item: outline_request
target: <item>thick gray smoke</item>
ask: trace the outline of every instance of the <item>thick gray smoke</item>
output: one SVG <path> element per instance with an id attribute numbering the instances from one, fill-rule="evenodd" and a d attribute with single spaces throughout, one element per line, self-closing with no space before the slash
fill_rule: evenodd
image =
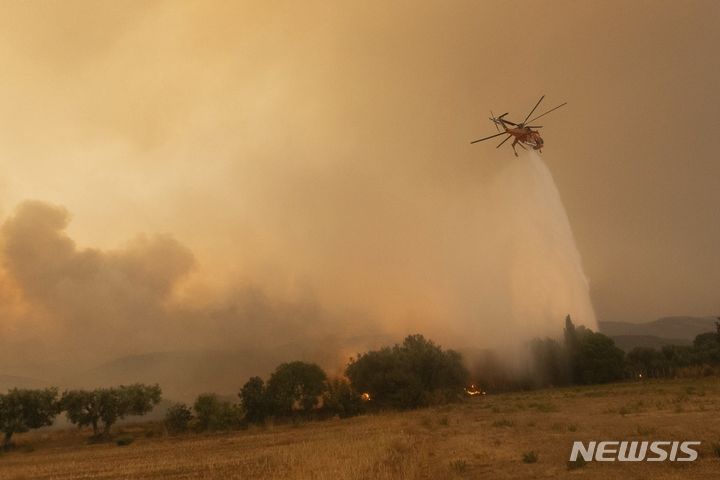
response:
<path id="1" fill-rule="evenodd" d="M 489 2 L 478 16 L 477 1 L 423 3 L 421 9 L 390 2 L 154 2 L 125 2 L 110 10 L 101 2 L 1 2 L 0 13 L 3 119 L 0 136 L 0 325 L 0 375 L 46 375 L 56 364 L 68 376 L 125 355 L 169 355 L 160 363 L 190 372 L 181 352 L 253 351 L 222 362 L 263 374 L 248 358 L 270 365 L 282 357 L 317 357 L 328 366 L 375 344 L 419 332 L 450 348 L 513 351 L 534 335 L 559 336 L 566 313 L 577 323 L 595 327 L 580 259 L 552 178 L 533 152 L 514 158 L 509 150 L 467 141 L 493 131 L 490 123 L 477 124 L 486 107 L 501 108 L 517 121 L 546 86 L 549 100 L 571 106 L 546 118 L 547 152 L 574 192 L 560 185 L 585 257 L 599 314 L 614 320 L 647 321 L 669 312 L 703 314 L 716 306 L 720 256 L 712 254 L 720 229 L 713 210 L 718 164 L 696 130 L 712 131 L 718 69 L 703 61 L 718 41 L 693 42 L 691 31 L 711 40 L 720 33 L 701 1 L 685 11 L 706 22 L 678 22 L 674 10 L 627 6 L 621 19 L 611 1 L 575 8 L 517 9 L 515 2 Z M 648 118 L 671 119 L 670 112 L 699 119 L 670 142 L 639 142 L 625 131 Z M 528 58 L 505 40 L 507 17 L 522 31 L 532 31 L 537 47 Z M 677 82 L 692 82 L 693 97 L 657 102 Z M 583 32 L 583 50 L 557 32 Z M 640 104 L 619 118 L 612 105 Z M 679 159 L 697 147 L 692 169 Z M 31 197 L 68 209 L 35 203 L 12 209 Z M 233 390 L 243 373 L 227 367 Z M 651 14 L 651 35 L 637 26 Z M 585 149 L 598 138 L 605 139 L 601 149 Z M 606 23 L 613 22 L 616 35 L 605 35 Z M 595 82 L 599 88 L 589 96 L 585 85 Z"/>
<path id="2" fill-rule="evenodd" d="M 191 271 L 194 265 L 194 257 L 188 249 L 169 236 L 139 237 L 131 241 L 122 249 L 104 252 L 96 249 L 80 249 L 65 232 L 70 216 L 65 209 L 36 201 L 29 201 L 21 204 L 1 228 L 2 258 L 8 284 L 12 283 L 19 291 L 25 307 L 15 326 L 27 340 L 35 343 L 22 357 L 32 356 L 57 361 L 70 357 L 76 360 L 97 360 L 100 353 L 106 356 L 154 349 L 170 328 L 165 305 L 177 283 Z"/>
<path id="3" fill-rule="evenodd" d="M 427 212 L 429 222 L 437 222 L 438 229 L 415 228 L 407 222 L 373 221 L 345 244 L 361 257 L 344 262 L 339 257 L 313 257 L 323 268 L 344 268 L 344 285 L 323 285 L 323 275 L 308 278 L 308 291 L 290 296 L 249 283 L 230 284 L 219 292 L 186 282 L 195 275 L 197 262 L 192 252 L 170 236 L 139 237 L 119 249 L 106 251 L 78 247 L 66 232 L 70 216 L 65 209 L 36 201 L 22 203 L 2 226 L 4 336 L 2 341 L 6 368 L 12 366 L 14 372 L 49 372 L 48 362 L 56 367 L 55 374 L 68 379 L 94 366 L 127 355 L 145 355 L 159 352 L 235 352 L 228 358 L 211 353 L 214 362 L 239 364 L 223 376 L 228 383 L 237 383 L 237 371 L 264 373 L 275 363 L 297 357 L 318 361 L 333 372 L 339 372 L 348 357 L 362 350 L 401 339 L 403 335 L 419 332 L 449 347 L 465 350 L 492 349 L 505 352 L 506 362 L 516 364 L 528 339 L 560 335 L 565 315 L 571 314 L 576 323 L 597 328 L 587 284 L 565 210 L 549 170 L 533 151 L 518 158 L 504 158 L 502 167 L 488 181 L 478 183 L 472 203 L 464 195 L 447 201 L 449 208 Z M 187 363 L 203 362 L 195 353 L 194 362 L 176 353 L 159 369 L 157 381 L 188 370 Z M 422 220 L 423 204 L 403 206 L 403 210 Z M 370 231 L 382 231 L 384 236 L 367 245 Z M 357 288 L 352 284 L 360 278 L 378 280 Z M 372 256 L 379 251 L 387 261 L 378 264 Z M 334 291 L 345 291 L 346 297 L 333 298 Z M 308 245 L 323 239 L 309 237 Z"/>
<path id="4" fill-rule="evenodd" d="M 277 363 L 293 358 L 312 359 L 332 368 L 344 362 L 345 348 L 364 348 L 368 339 L 353 337 L 364 328 L 350 329 L 358 317 L 335 313 L 332 324 L 327 313 L 310 298 L 287 300 L 272 298 L 252 285 L 235 286 L 219 300 L 213 295 L 198 300 L 196 292 L 182 294 L 183 281 L 195 270 L 196 262 L 191 251 L 170 236 L 137 237 L 120 249 L 108 251 L 78 247 L 66 232 L 70 217 L 64 208 L 37 201 L 21 203 L 0 229 L 2 272 L 0 287 L 2 313 L 0 355 L 4 370 L 0 374 L 21 374 L 73 385 L 78 382 L 105 383 L 113 381 L 135 381 L 131 375 L 143 375 L 143 380 L 167 382 L 176 396 L 184 395 L 175 387 L 179 383 L 195 391 L 203 386 L 231 390 L 244 374 L 265 373 Z M 141 355 L 140 360 L 124 361 L 93 374 L 93 368 L 106 362 L 130 355 Z M 170 351 L 171 355 L 151 356 Z"/>

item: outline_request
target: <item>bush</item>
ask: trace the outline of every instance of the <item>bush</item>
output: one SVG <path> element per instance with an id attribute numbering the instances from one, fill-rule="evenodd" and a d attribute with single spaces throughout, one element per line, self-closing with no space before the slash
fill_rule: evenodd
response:
<path id="1" fill-rule="evenodd" d="M 505 419 L 501 419 L 496 421 L 491 424 L 495 427 L 510 427 L 514 426 L 514 422 L 511 420 Z"/>
<path id="2" fill-rule="evenodd" d="M 450 462 L 450 468 L 455 472 L 459 474 L 466 472 L 468 468 L 468 462 L 462 459 L 458 459 Z"/>
<path id="3" fill-rule="evenodd" d="M 186 432 L 188 430 L 189 424 L 193 417 L 191 409 L 183 403 L 176 403 L 168 409 L 165 415 L 164 423 L 167 431 L 174 434 Z"/>
<path id="4" fill-rule="evenodd" d="M 193 407 L 196 416 L 194 424 L 197 431 L 227 430 L 240 426 L 241 416 L 240 409 L 236 406 L 227 401 L 223 401 L 215 394 L 202 394 L 196 400 Z"/>
<path id="5" fill-rule="evenodd" d="M 346 374 L 355 390 L 359 392 L 367 392 L 378 405 L 404 409 L 451 401 L 462 397 L 469 375 L 458 353 L 451 350 L 444 351 L 438 346 L 419 335 L 407 336 L 402 344 L 359 355 L 357 359 L 351 360 L 346 370 Z"/>
<path id="6" fill-rule="evenodd" d="M 327 384 L 327 389 L 323 397 L 323 408 L 329 413 L 338 415 L 342 418 L 358 415 L 363 411 L 363 404 L 360 394 L 354 390 L 348 382 L 344 379 L 332 379 Z"/>
<path id="7" fill-rule="evenodd" d="M 134 442 L 134 437 L 129 435 L 123 435 L 125 436 L 121 436 L 116 439 L 116 444 L 119 446 L 125 446 L 129 445 Z"/>
<path id="8" fill-rule="evenodd" d="M 271 376 L 267 384 L 266 394 L 271 413 L 277 415 L 290 415 L 297 411 L 308 413 L 319 405 L 319 400 L 325 392 L 327 377 L 325 373 L 318 365 L 299 361 L 281 364 Z"/>
<path id="9" fill-rule="evenodd" d="M 524 463 L 536 463 L 538 460 L 538 456 L 535 451 L 531 451 L 523 454 L 522 457 Z"/>
<path id="10" fill-rule="evenodd" d="M 716 457 L 720 457 L 720 442 L 714 442 L 710 446 L 712 451 Z"/>

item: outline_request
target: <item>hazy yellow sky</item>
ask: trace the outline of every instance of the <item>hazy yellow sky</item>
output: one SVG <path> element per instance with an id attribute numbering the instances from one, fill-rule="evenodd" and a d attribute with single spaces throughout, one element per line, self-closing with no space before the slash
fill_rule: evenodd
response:
<path id="1" fill-rule="evenodd" d="M 720 2 L 702 1 L 233 2 L 43 1 L 3 2 L 0 12 L 0 212 L 7 219 L 22 200 L 31 199 L 65 207 L 72 217 L 66 232 L 82 248 L 153 250 L 155 244 L 126 243 L 139 235 L 167 234 L 184 246 L 171 249 L 180 260 L 186 247 L 194 257 L 196 287 L 215 292 L 245 281 L 290 299 L 310 292 L 335 305 L 353 309 L 358 298 L 371 298 L 413 317 L 406 304 L 411 297 L 418 312 L 433 311 L 443 299 L 414 293 L 456 288 L 468 295 L 481 284 L 461 285 L 463 279 L 481 277 L 483 272 L 457 273 L 465 265 L 482 270 L 484 257 L 492 258 L 492 225 L 477 221 L 495 208 L 483 202 L 483 190 L 513 153 L 490 142 L 471 146 L 468 141 L 495 131 L 487 118 L 490 108 L 518 121 L 543 93 L 549 107 L 567 100 L 568 106 L 543 120 L 544 158 L 554 174 L 582 256 L 599 320 L 647 321 L 668 314 L 710 315 L 719 313 L 720 253 L 717 135 L 720 119 Z M 61 215 L 40 209 L 32 215 L 62 223 Z"/>

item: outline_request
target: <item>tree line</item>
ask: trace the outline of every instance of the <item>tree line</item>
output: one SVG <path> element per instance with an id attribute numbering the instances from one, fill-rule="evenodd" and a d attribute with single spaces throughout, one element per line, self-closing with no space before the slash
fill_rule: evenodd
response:
<path id="1" fill-rule="evenodd" d="M 201 394 L 191 407 L 180 402 L 168 408 L 165 421 L 168 431 L 174 433 L 235 428 L 264 422 L 270 418 L 275 420 L 309 418 L 348 417 L 384 408 L 407 409 L 459 400 L 463 397 L 469 374 L 458 352 L 446 350 L 420 335 L 410 335 L 400 344 L 361 354 L 350 360 L 342 378 L 330 378 L 317 364 L 298 361 L 280 364 L 266 381 L 257 376 L 250 378 L 240 389 L 237 404 L 213 394 Z"/>
<path id="2" fill-rule="evenodd" d="M 698 334 L 690 346 L 667 345 L 660 348 L 636 347 L 627 353 L 617 347 L 612 339 L 598 332 L 594 332 L 582 326 L 576 327 L 569 316 L 566 318 L 563 340 L 546 339 L 533 341 L 531 348 L 534 368 L 531 375 L 525 378 L 525 386 L 555 386 L 593 384 L 632 379 L 707 375 L 714 374 L 720 366 L 720 322 L 716 322 L 717 331 Z"/>
<path id="3" fill-rule="evenodd" d="M 2 449 L 10 448 L 13 435 L 53 424 L 55 417 L 64 411 L 68 420 L 79 427 L 92 426 L 94 438 L 109 437 L 111 428 L 117 421 L 131 415 L 143 415 L 149 412 L 160 402 L 162 393 L 159 385 L 134 384 L 125 386 L 87 390 L 81 389 L 66 391 L 60 396 L 57 388 L 35 389 L 12 389 L 4 394 L 0 394 L 0 429 L 4 435 Z"/>
<path id="4" fill-rule="evenodd" d="M 708 332 L 697 335 L 690 346 L 678 345 L 666 345 L 659 349 L 643 347 L 636 347 L 627 354 L 627 368 L 630 376 L 655 378 L 685 376 L 711 375 L 715 373 L 720 365 L 720 322 L 716 322 L 716 332 Z"/>
<path id="5" fill-rule="evenodd" d="M 458 351 L 444 349 L 421 335 L 410 335 L 400 344 L 359 354 L 347 364 L 343 377 L 330 378 L 318 364 L 296 361 L 280 364 L 266 380 L 258 376 L 250 378 L 240 389 L 235 400 L 208 393 L 200 395 L 191 406 L 183 403 L 172 404 L 166 412 L 164 423 L 169 433 L 222 430 L 263 423 L 268 420 L 293 420 L 304 418 L 348 417 L 382 409 L 409 409 L 457 401 L 466 396 L 471 374 Z M 720 364 L 720 321 L 718 331 L 698 335 L 691 346 L 667 346 L 660 349 L 636 348 L 626 355 L 609 337 L 581 326 L 576 327 L 568 315 L 562 339 L 535 339 L 530 346 L 531 366 L 525 374 L 509 373 L 496 363 L 488 362 L 473 369 L 472 380 L 488 391 L 603 383 L 632 378 L 655 377 L 714 373 Z M 57 388 L 33 390 L 13 389 L 0 396 L 0 430 L 4 434 L 3 447 L 9 448 L 13 434 L 51 425 L 58 414 L 64 412 L 68 420 L 79 427 L 92 427 L 93 438 L 108 438 L 115 422 L 130 415 L 143 415 L 151 411 L 162 399 L 159 385 L 135 384 L 110 388 L 69 390 L 60 395 Z"/>

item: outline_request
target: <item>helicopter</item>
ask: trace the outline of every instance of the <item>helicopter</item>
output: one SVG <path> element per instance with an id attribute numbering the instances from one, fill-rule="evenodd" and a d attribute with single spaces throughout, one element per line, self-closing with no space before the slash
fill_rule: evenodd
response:
<path id="1" fill-rule="evenodd" d="M 528 120 L 533 113 L 544 99 L 545 95 L 542 95 L 534 107 L 521 123 L 515 123 L 504 118 L 509 112 L 503 114 L 495 117 L 491 110 L 490 119 L 494 124 L 500 133 L 479 139 L 471 142 L 473 144 L 504 135 L 508 135 L 496 148 L 502 146 L 509 138 L 514 137 L 512 147 L 516 157 L 518 156 L 516 149 L 516 145 L 520 145 L 524 150 L 526 145 L 542 153 L 542 149 L 544 142 L 538 131 L 532 129 L 539 129 L 543 126 L 527 125 L 567 104 L 567 102 L 557 106 L 530 120 Z M 499 125 L 503 127 L 503 131 L 500 131 Z"/>

